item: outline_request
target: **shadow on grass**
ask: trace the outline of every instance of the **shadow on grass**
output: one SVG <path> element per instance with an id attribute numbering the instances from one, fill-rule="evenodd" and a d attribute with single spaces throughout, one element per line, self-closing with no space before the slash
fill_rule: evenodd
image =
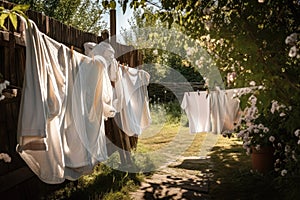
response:
<path id="1" fill-rule="evenodd" d="M 212 171 L 214 175 L 210 182 L 211 182 L 210 194 L 212 198 L 217 200 L 224 199 L 233 200 L 237 199 L 241 200 L 268 199 L 278 200 L 287 199 L 299 199 L 300 192 L 297 188 L 299 187 L 299 179 L 295 179 L 291 182 L 287 181 L 279 181 L 273 171 L 266 174 L 260 174 L 251 170 L 251 157 L 245 154 L 245 152 L 240 145 L 231 145 L 224 147 L 214 147 L 210 155 L 212 164 L 213 164 Z"/>
<path id="2" fill-rule="evenodd" d="M 64 187 L 43 198 L 48 200 L 51 199 L 58 199 L 79 200 L 83 200 L 87 199 L 91 200 L 114 199 L 129 199 L 129 192 L 135 190 L 137 185 L 140 185 L 141 179 L 141 175 L 137 173 L 130 173 L 112 169 L 102 164 L 101 164 L 96 167 L 94 174 L 82 177 L 76 181 L 68 181 Z"/>

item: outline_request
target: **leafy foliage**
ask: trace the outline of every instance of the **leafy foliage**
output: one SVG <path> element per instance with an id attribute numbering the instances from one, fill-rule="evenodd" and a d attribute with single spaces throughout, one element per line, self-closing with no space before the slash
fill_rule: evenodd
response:
<path id="1" fill-rule="evenodd" d="M 52 17 L 65 24 L 72 26 L 81 30 L 96 34 L 99 34 L 99 31 L 106 27 L 106 25 L 102 19 L 102 16 L 105 11 L 99 1 L 87 0 L 39 0 L 35 1 L 29 0 L 11 0 L 11 2 L 19 4 L 26 4 L 30 5 L 31 9 L 36 10 L 34 11 L 42 12 L 46 15 Z"/>
<path id="2" fill-rule="evenodd" d="M 29 9 L 29 5 L 16 5 L 10 10 L 5 9 L 4 7 L 0 7 L 0 28 L 7 30 L 7 29 L 4 25 L 5 22 L 8 17 L 13 26 L 15 30 L 17 29 L 17 25 L 18 23 L 17 19 L 17 15 L 19 15 L 27 19 L 27 17 L 24 13 Z"/>

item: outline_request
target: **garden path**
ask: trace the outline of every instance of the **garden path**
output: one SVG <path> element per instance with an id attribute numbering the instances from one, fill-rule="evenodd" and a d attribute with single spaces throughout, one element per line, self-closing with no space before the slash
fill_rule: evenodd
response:
<path id="1" fill-rule="evenodd" d="M 131 193 L 131 197 L 135 200 L 151 200 L 155 199 L 192 200 L 203 200 L 210 199 L 209 190 L 209 185 L 210 179 L 213 175 L 211 171 L 212 165 L 207 157 L 181 157 L 176 161 L 155 171 L 153 175 L 144 179 L 137 191 Z"/>
<path id="2" fill-rule="evenodd" d="M 153 175 L 144 179 L 140 186 L 138 190 L 132 193 L 131 196 L 134 200 L 149 200 L 156 199 L 191 200 L 189 199 L 198 200 L 203 200 L 210 199 L 209 190 L 209 186 L 213 175 L 212 172 L 212 164 L 210 161 L 209 153 L 211 153 L 211 149 L 215 146 L 219 139 L 219 135 L 209 134 L 205 138 L 201 145 L 199 145 L 199 151 L 198 156 L 180 157 L 176 160 L 161 167 L 153 173 Z"/>

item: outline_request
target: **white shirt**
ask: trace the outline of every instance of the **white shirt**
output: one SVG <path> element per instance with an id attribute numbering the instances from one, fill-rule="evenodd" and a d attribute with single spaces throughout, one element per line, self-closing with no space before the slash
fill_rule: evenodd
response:
<path id="1" fill-rule="evenodd" d="M 122 81 L 123 91 L 124 97 L 122 107 L 120 111 L 120 121 L 116 120 L 116 121 L 119 126 L 127 135 L 132 136 L 136 135 L 137 136 L 141 134 L 144 129 L 148 127 L 151 123 L 151 118 L 150 114 L 148 93 L 147 88 L 148 83 L 149 85 L 150 75 L 146 71 L 128 67 L 126 67 L 123 71 L 120 67 L 120 72 L 122 75 Z"/>
<path id="2" fill-rule="evenodd" d="M 184 95 L 183 100 L 181 104 L 181 108 L 184 109 L 187 115 L 189 122 L 189 127 L 190 133 L 192 133 L 207 132 L 211 130 L 210 111 L 210 97 L 206 92 L 200 91 L 202 92 L 185 92 Z"/>

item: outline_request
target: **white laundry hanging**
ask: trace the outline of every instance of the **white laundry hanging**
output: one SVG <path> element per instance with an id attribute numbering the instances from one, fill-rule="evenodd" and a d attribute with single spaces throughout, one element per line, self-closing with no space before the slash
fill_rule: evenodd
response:
<path id="1" fill-rule="evenodd" d="M 243 89 L 244 88 L 239 88 L 237 89 L 228 89 L 225 91 L 226 97 L 226 105 L 225 109 L 226 109 L 223 128 L 222 131 L 222 132 L 227 131 L 233 131 L 234 129 L 235 124 L 237 123 L 241 115 L 240 102 L 240 101 L 236 94 L 240 92 L 239 91 Z"/>
<path id="2" fill-rule="evenodd" d="M 67 179 L 73 180 L 77 179 L 82 175 L 90 172 L 97 163 L 107 159 L 104 126 L 104 118 L 112 116 L 116 113 L 112 105 L 112 91 L 106 68 L 107 61 L 102 56 L 96 56 L 92 59 L 70 49 L 64 45 L 55 41 L 39 31 L 36 25 L 30 19 L 30 25 L 25 28 L 26 58 L 26 65 L 22 99 L 20 109 L 18 129 L 18 141 L 17 150 L 20 155 L 36 175 L 44 182 L 53 184 L 60 183 Z"/>
<path id="3" fill-rule="evenodd" d="M 215 91 L 210 91 L 207 95 L 207 92 L 201 91 L 198 96 L 198 92 L 185 92 L 183 100 L 181 106 L 185 111 L 187 115 L 189 122 L 189 128 L 191 133 L 204 132 L 221 133 L 225 131 L 233 131 L 234 125 L 239 119 L 240 115 L 239 99 L 233 97 L 242 90 L 245 88 L 232 89 L 226 90 L 222 90 L 217 87 Z"/>
<path id="4" fill-rule="evenodd" d="M 128 67 L 123 68 L 119 68 L 121 75 L 122 73 L 121 81 L 123 88 L 124 100 L 123 98 L 122 107 L 119 114 L 118 112 L 117 115 L 118 117 L 116 121 L 118 125 L 127 135 L 132 136 L 139 136 L 145 128 L 146 129 L 151 123 L 151 118 L 149 106 L 149 101 L 147 87 L 149 83 L 150 79 L 150 75 L 146 71 Z"/>
<path id="5" fill-rule="evenodd" d="M 116 121 L 118 126 L 129 136 L 137 136 L 141 134 L 143 130 L 151 124 L 151 120 L 147 87 L 149 83 L 150 79 L 150 75 L 146 71 L 133 68 L 126 66 L 119 67 L 114 56 L 115 51 L 109 43 L 103 42 L 98 44 L 90 42 L 84 44 L 85 52 L 88 56 L 92 57 L 96 55 L 101 55 L 108 60 L 108 72 L 110 80 L 114 82 L 114 86 L 113 91 L 114 92 L 113 105 L 116 111 L 118 112 L 114 120 Z"/>
<path id="6" fill-rule="evenodd" d="M 210 97 L 211 105 L 210 103 L 211 121 L 212 125 L 211 126 L 211 132 L 214 133 L 221 133 L 223 129 L 226 113 L 227 100 L 225 91 L 218 88 L 217 87 L 215 91 L 210 91 Z"/>
<path id="7" fill-rule="evenodd" d="M 210 109 L 210 96 L 208 96 L 206 92 L 202 91 L 200 92 L 185 92 L 184 95 L 183 100 L 181 104 L 181 108 L 184 109 L 187 115 L 189 122 L 189 127 L 190 133 L 208 132 L 211 130 Z"/>
<path id="8" fill-rule="evenodd" d="M 107 62 L 107 69 L 109 80 L 114 83 L 114 87 L 112 87 L 113 93 L 113 100 L 112 104 L 116 111 L 116 112 L 120 112 L 123 102 L 123 97 L 124 99 L 123 92 L 123 87 L 121 79 L 121 75 L 119 71 L 119 67 L 118 63 L 114 57 L 115 51 L 112 46 L 108 43 L 106 42 L 102 42 L 98 44 L 96 43 L 90 42 L 86 42 L 85 44 L 84 42 L 85 54 L 88 56 L 92 58 L 95 56 L 100 56 L 104 57 Z"/>

